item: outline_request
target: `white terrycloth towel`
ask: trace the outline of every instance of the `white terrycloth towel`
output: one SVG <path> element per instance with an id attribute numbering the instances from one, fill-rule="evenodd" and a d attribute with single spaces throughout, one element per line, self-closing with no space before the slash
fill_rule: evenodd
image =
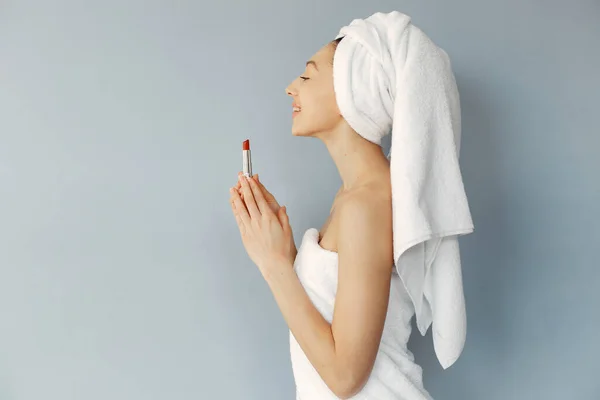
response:
<path id="1" fill-rule="evenodd" d="M 395 266 L 414 304 L 418 330 L 424 335 L 431 324 L 436 355 L 444 369 L 453 364 L 462 352 L 466 336 L 466 315 L 458 240 L 458 236 L 473 232 L 474 228 L 464 188 L 459 165 L 461 123 L 459 93 L 448 55 L 412 23 L 410 16 L 394 11 L 389 13 L 376 13 L 365 19 L 355 19 L 347 26 L 341 28 L 336 38 L 345 37 L 338 45 L 333 62 L 334 86 L 338 105 L 343 116 L 352 128 L 369 141 L 379 144 L 384 136 L 391 133 L 390 165 L 393 213 L 393 242 Z"/>
<path id="2" fill-rule="evenodd" d="M 420 400 L 433 400 L 423 385 L 422 370 L 415 362 L 413 354 L 408 350 L 407 345 L 411 330 L 411 320 L 413 312 L 410 299 L 399 276 L 393 274 L 390 286 L 389 305 L 387 309 L 386 320 L 372 370 L 365 384 L 358 393 L 351 397 L 352 400 L 385 399 Z M 336 296 L 338 289 L 339 257 L 337 253 L 322 248 L 319 243 L 319 231 L 315 228 L 309 228 L 303 236 L 294 265 L 294 270 L 311 301 L 319 312 L 330 324 L 333 320 Z M 290 330 L 290 354 L 297 392 L 297 399 L 308 400 L 333 400 L 338 398 L 328 387 L 306 355 Z"/>

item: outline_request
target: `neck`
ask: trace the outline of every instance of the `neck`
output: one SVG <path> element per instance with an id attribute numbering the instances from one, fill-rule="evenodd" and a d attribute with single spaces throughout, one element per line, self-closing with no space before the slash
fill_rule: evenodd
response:
<path id="1" fill-rule="evenodd" d="M 336 166 L 342 181 L 342 190 L 346 191 L 351 190 L 382 178 L 382 174 L 388 175 L 389 171 L 389 162 L 383 151 L 382 147 L 365 139 L 354 131 L 350 126 L 344 123 L 319 138 L 324 142 Z"/>

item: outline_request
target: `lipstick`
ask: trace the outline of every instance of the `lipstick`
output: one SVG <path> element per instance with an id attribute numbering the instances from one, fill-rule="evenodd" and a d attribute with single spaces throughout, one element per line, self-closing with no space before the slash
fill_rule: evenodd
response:
<path id="1" fill-rule="evenodd" d="M 249 140 L 245 140 L 243 143 L 243 149 L 242 153 L 243 163 L 243 175 L 247 177 L 252 177 L 252 169 L 251 156 Z"/>

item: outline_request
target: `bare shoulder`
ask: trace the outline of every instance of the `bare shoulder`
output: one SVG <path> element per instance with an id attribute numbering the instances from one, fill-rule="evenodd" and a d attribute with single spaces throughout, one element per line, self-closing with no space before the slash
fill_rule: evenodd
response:
<path id="1" fill-rule="evenodd" d="M 358 224 L 368 224 L 371 228 L 378 228 L 384 231 L 389 227 L 391 230 L 392 224 L 392 216 L 391 193 L 388 187 L 381 185 L 372 185 L 374 186 L 362 188 L 344 198 L 340 205 L 340 215 L 341 223 L 348 227 Z"/>
<path id="2" fill-rule="evenodd" d="M 388 187 L 381 185 L 375 185 L 361 189 L 343 199 L 339 206 L 338 235 L 338 249 L 340 253 L 345 252 L 355 257 L 363 254 L 372 260 L 376 258 L 383 264 L 393 265 L 392 214 L 391 193 Z"/>

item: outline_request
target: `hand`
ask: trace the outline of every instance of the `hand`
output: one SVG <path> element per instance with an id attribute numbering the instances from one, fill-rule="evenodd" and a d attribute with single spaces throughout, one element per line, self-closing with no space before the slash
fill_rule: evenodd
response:
<path id="1" fill-rule="evenodd" d="M 279 212 L 280 206 L 275 198 L 264 186 L 260 181 L 258 174 L 254 174 L 251 178 L 255 178 L 256 181 L 263 194 L 264 197 L 272 211 L 276 214 Z M 239 193 L 242 200 L 244 200 L 244 196 L 239 179 L 235 186 L 235 190 Z M 242 172 L 238 172 L 238 179 L 242 174 Z"/>
<path id="2" fill-rule="evenodd" d="M 281 207 L 277 200 L 275 199 L 274 195 L 270 193 L 260 181 L 259 178 L 259 174 L 255 174 L 251 177 L 254 178 L 262 192 L 263 196 L 269 205 L 274 214 L 278 214 Z M 234 188 L 239 194 L 243 202 L 244 199 L 244 194 L 242 190 L 241 183 L 239 179 L 240 176 L 244 176 L 241 170 L 238 174 L 238 180 Z M 296 258 L 297 250 L 293 236 L 291 238 L 291 246 L 293 250 L 290 257 L 292 264 Z"/>
<path id="3" fill-rule="evenodd" d="M 230 190 L 231 197 L 230 199 L 232 210 L 239 228 L 243 244 L 252 261 L 259 267 L 263 275 L 273 268 L 287 261 L 293 264 L 296 253 L 292 231 L 286 211 L 286 207 L 279 207 L 276 213 L 270 207 L 277 202 L 269 204 L 255 179 L 246 177 L 238 174 L 242 193 L 244 197 L 244 201 L 234 186 Z"/>

